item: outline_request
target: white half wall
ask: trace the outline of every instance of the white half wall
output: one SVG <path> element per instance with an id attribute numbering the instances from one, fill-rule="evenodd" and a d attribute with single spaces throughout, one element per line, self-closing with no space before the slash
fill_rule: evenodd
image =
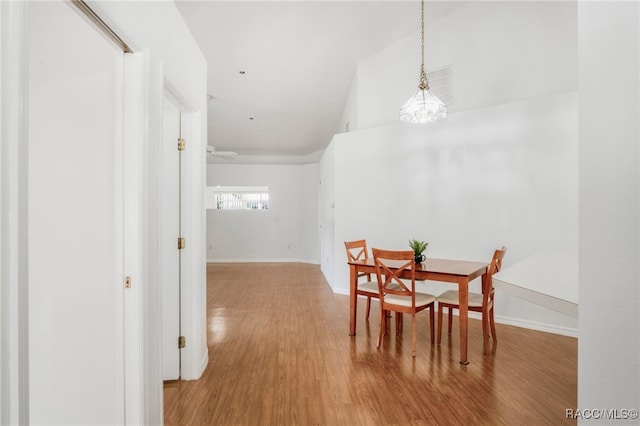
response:
<path id="1" fill-rule="evenodd" d="M 268 186 L 270 207 L 268 210 L 207 210 L 207 257 L 209 262 L 253 262 L 292 261 L 319 264 L 319 231 L 318 204 L 320 187 L 319 180 L 319 163 L 298 165 L 208 164 L 207 182 L 208 186 Z"/>
<path id="2" fill-rule="evenodd" d="M 323 245 L 323 272 L 330 263 L 324 258 L 333 256 L 334 271 L 324 275 L 337 293 L 349 294 L 349 276 L 343 241 L 366 238 L 370 247 L 405 249 L 410 238 L 424 239 L 430 243 L 426 252 L 427 257 L 489 261 L 494 249 L 502 245 L 508 248 L 505 266 L 550 247 L 575 249 L 578 242 L 578 172 L 577 93 L 574 92 L 452 114 L 445 120 L 423 125 L 398 124 L 334 136 L 331 146 L 336 153 L 322 161 L 333 161 L 335 181 L 333 201 L 324 196 L 323 203 L 335 203 L 334 215 L 335 225 L 333 252 Z M 576 334 L 577 320 L 497 292 L 496 311 L 503 321 L 543 329 L 555 329 L 566 334 Z M 330 241 L 331 215 L 323 218 L 323 241 Z M 436 294 L 449 288 L 443 283 L 427 283 L 427 291 Z M 470 288 L 480 291 L 478 279 Z M 323 170 L 331 171 L 331 166 L 322 164 Z"/>

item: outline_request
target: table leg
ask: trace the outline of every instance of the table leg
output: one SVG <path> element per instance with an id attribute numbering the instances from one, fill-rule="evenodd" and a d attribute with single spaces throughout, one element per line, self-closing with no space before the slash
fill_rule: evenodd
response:
<path id="1" fill-rule="evenodd" d="M 357 271 L 355 265 L 350 265 L 350 315 L 349 336 L 355 336 L 356 334 L 357 296 L 356 294 L 357 284 Z"/>
<path id="2" fill-rule="evenodd" d="M 469 364 L 467 357 L 468 320 L 468 279 L 464 278 L 458 282 L 459 290 L 459 308 L 460 342 L 460 364 L 466 365 Z"/>

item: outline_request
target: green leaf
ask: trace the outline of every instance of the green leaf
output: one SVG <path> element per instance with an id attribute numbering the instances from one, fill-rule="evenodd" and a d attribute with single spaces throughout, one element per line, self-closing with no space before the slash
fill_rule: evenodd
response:
<path id="1" fill-rule="evenodd" d="M 419 255 L 423 253 L 426 249 L 428 245 L 428 243 L 424 241 L 415 239 L 410 239 L 409 242 L 409 246 L 414 252 L 414 254 Z"/>

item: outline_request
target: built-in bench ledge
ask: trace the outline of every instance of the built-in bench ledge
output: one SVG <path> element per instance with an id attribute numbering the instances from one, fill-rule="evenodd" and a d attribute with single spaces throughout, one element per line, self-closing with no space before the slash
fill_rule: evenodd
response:
<path id="1" fill-rule="evenodd" d="M 557 250 L 540 252 L 517 263 L 510 266 L 505 266 L 503 270 L 495 274 L 493 278 L 493 284 L 495 288 L 519 298 L 545 307 L 572 317 L 578 318 L 578 258 L 577 249 L 573 250 Z"/>

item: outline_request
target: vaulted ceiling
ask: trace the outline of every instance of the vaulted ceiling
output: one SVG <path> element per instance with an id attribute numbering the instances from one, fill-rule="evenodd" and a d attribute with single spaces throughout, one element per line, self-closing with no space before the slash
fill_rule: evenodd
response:
<path id="1" fill-rule="evenodd" d="M 243 155 L 305 156 L 325 148 L 338 129 L 357 62 L 411 34 L 417 35 L 420 27 L 420 1 L 199 1 L 177 0 L 177 6 L 208 62 L 208 91 L 211 96 L 208 106 L 208 143 L 218 151 L 233 151 Z M 425 19 L 430 22 L 460 7 L 460 2 L 426 2 Z"/>

